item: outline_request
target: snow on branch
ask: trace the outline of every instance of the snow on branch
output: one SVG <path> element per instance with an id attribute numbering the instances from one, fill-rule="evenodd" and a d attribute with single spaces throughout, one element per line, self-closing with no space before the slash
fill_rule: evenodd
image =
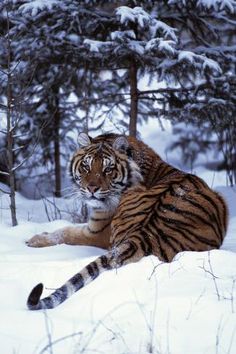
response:
<path id="1" fill-rule="evenodd" d="M 92 52 L 97 53 L 102 52 L 107 49 L 112 45 L 112 42 L 109 41 L 105 42 L 95 40 L 85 39 L 83 43 L 84 43 L 87 48 L 88 46 L 89 51 Z"/>
<path id="2" fill-rule="evenodd" d="M 178 61 L 181 62 L 186 62 L 194 65 L 194 66 L 198 63 L 200 63 L 202 65 L 202 69 L 205 70 L 209 69 L 210 70 L 213 72 L 219 73 L 223 72 L 222 71 L 218 63 L 217 62 L 202 55 L 196 54 L 192 52 L 188 51 L 180 51 L 178 55 Z"/>
<path id="3" fill-rule="evenodd" d="M 204 71 L 206 69 L 212 70 L 210 71 L 216 72 L 220 74 L 222 73 L 222 71 L 218 63 L 215 61 L 204 56 L 201 56 L 203 61 L 203 67 Z"/>
<path id="4" fill-rule="evenodd" d="M 163 22 L 158 20 L 147 13 L 140 7 L 130 8 L 126 6 L 122 6 L 116 9 L 116 15 L 118 19 L 117 29 L 109 34 L 106 41 L 87 39 L 84 40 L 85 49 L 90 52 L 92 57 L 102 58 L 103 62 L 106 60 L 110 63 L 115 63 L 119 65 L 121 59 L 127 60 L 130 55 L 143 62 L 146 60 L 149 63 L 147 64 L 157 66 L 162 78 L 167 74 L 173 76 L 180 67 L 184 68 L 191 67 L 189 71 L 182 70 L 182 74 L 191 76 L 197 73 L 210 72 L 216 74 L 222 73 L 219 64 L 215 61 L 199 53 L 199 54 L 189 51 L 178 49 L 178 39 L 176 35 L 176 30 Z M 134 28 L 133 24 L 136 24 L 136 28 Z"/>
<path id="5" fill-rule="evenodd" d="M 209 9 L 213 8 L 215 11 L 220 10 L 220 11 L 227 10 L 232 13 L 235 13 L 236 11 L 236 1 L 234 0 L 198 0 L 197 2 L 197 6 L 202 6 L 208 9 Z"/>
<path id="6" fill-rule="evenodd" d="M 163 34 L 164 38 L 170 38 L 174 41 L 177 42 L 177 37 L 175 33 L 178 30 L 169 26 L 165 23 L 161 21 L 154 19 L 153 18 L 150 28 L 152 37 L 155 37 L 159 32 Z"/>
<path id="7" fill-rule="evenodd" d="M 234 0 L 197 0 L 196 2 L 196 6 L 200 8 L 202 7 L 209 10 L 220 11 L 228 11 L 231 13 L 235 13 L 236 11 L 236 1 Z M 173 5 L 177 4 L 179 6 L 181 5 L 187 8 L 188 2 L 187 0 L 169 0 L 168 3 L 169 5 Z"/>
<path id="8" fill-rule="evenodd" d="M 128 25 L 131 23 L 135 23 L 140 29 L 144 29 L 148 30 L 150 35 L 152 38 L 156 37 L 160 33 L 165 38 L 171 38 L 173 41 L 177 41 L 177 38 L 175 34 L 176 30 L 165 23 L 161 21 L 154 18 L 150 15 L 144 10 L 140 7 L 130 8 L 126 6 L 122 6 L 116 9 L 116 15 L 121 24 Z"/>
<path id="9" fill-rule="evenodd" d="M 51 1 L 45 0 L 32 0 L 34 1 L 30 1 L 20 6 L 19 10 L 23 13 L 22 14 L 28 13 L 32 16 L 35 16 L 40 12 L 44 10 L 49 11 L 56 5 L 58 5 L 60 4 L 60 0 L 49 0 Z"/>
<path id="10" fill-rule="evenodd" d="M 138 24 L 139 27 L 144 28 L 148 26 L 150 24 L 151 20 L 151 16 L 145 11 L 140 7 L 130 8 L 126 6 L 122 6 L 118 8 L 117 7 L 116 14 L 122 24 L 127 24 L 131 22 L 134 23 Z"/>
<path id="11" fill-rule="evenodd" d="M 148 53 L 162 52 L 164 54 L 168 55 L 172 55 L 176 52 L 175 47 L 175 42 L 171 40 L 164 40 L 161 38 L 154 38 L 150 40 L 149 40 L 146 45 L 145 48 L 145 52 Z"/>
<path id="12" fill-rule="evenodd" d="M 123 42 L 131 39 L 136 39 L 136 36 L 133 30 L 126 30 L 124 31 L 115 31 L 111 33 L 111 39 L 114 41 L 119 41 Z"/>

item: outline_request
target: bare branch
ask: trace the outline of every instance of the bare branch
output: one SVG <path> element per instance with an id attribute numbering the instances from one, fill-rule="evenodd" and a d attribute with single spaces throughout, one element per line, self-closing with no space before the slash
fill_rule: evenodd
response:
<path id="1" fill-rule="evenodd" d="M 9 176 L 9 173 L 8 172 L 0 171 L 1 176 L 2 175 Z"/>
<path id="2" fill-rule="evenodd" d="M 3 188 L 0 188 L 0 192 L 2 192 L 2 193 L 10 195 L 10 192 L 2 189 Z M 7 209 L 8 209 L 8 208 L 7 207 Z"/>
<path id="3" fill-rule="evenodd" d="M 210 258 L 210 251 L 208 251 L 208 261 L 209 269 L 206 268 L 204 264 L 203 265 L 203 266 L 199 268 L 203 269 L 206 273 L 210 274 L 213 280 L 217 296 L 219 302 L 221 299 L 221 297 L 218 286 L 216 279 L 219 279 L 219 277 L 218 277 L 214 274 Z"/>

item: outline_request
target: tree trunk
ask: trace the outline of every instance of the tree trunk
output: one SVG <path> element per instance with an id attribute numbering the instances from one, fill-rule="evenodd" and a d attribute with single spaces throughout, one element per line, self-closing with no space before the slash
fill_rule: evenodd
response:
<path id="1" fill-rule="evenodd" d="M 12 85 L 11 57 L 11 44 L 9 36 L 10 24 L 7 10 L 7 34 L 6 32 L 7 65 L 7 112 L 6 116 L 7 120 L 7 164 L 9 177 L 10 195 L 10 207 L 12 223 L 13 227 L 17 225 L 16 211 L 15 192 L 15 181 L 14 160 L 14 153 L 13 149 L 14 135 L 14 130 L 15 126 L 13 120 L 13 116 L 12 112 L 13 108 Z"/>
<path id="2" fill-rule="evenodd" d="M 9 177 L 10 195 L 10 209 L 11 213 L 12 225 L 15 226 L 17 225 L 16 211 L 15 192 L 15 180 L 14 165 L 13 144 L 13 132 L 11 129 L 11 112 L 8 106 L 7 115 L 7 161 Z"/>
<path id="3" fill-rule="evenodd" d="M 12 120 L 12 82 L 10 63 L 10 51 L 8 54 L 9 58 L 8 59 L 7 86 L 7 164 L 9 176 L 10 196 L 10 209 L 11 213 L 12 225 L 15 226 L 17 225 L 16 211 L 15 192 L 15 182 L 14 161 L 13 142 L 14 126 Z"/>
<path id="4" fill-rule="evenodd" d="M 59 90 L 57 89 L 55 93 L 55 103 L 54 124 L 54 154 L 55 174 L 55 196 L 57 197 L 61 197 L 61 174 L 60 153 L 60 124 L 61 116 L 60 118 L 59 99 Z"/>
<path id="5" fill-rule="evenodd" d="M 137 66 L 135 60 L 132 60 L 130 66 L 129 72 L 130 82 L 130 94 L 131 100 L 130 109 L 130 113 L 129 132 L 130 136 L 132 136 L 136 137 L 137 131 L 137 125 L 138 105 L 138 97 L 137 78 Z"/>

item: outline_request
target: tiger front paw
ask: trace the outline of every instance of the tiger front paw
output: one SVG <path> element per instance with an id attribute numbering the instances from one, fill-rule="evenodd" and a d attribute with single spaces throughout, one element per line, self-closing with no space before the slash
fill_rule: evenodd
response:
<path id="1" fill-rule="evenodd" d="M 46 247 L 55 245 L 63 243 L 63 234 L 61 231 L 57 231 L 52 233 L 44 232 L 42 234 L 36 235 L 31 238 L 27 241 L 26 242 L 27 246 L 32 247 L 40 248 L 41 247 Z"/>

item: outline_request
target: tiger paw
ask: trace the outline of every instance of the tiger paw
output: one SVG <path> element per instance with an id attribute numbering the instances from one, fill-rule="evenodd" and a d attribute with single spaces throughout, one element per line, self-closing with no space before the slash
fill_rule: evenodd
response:
<path id="1" fill-rule="evenodd" d="M 55 245 L 63 243 L 63 233 L 60 231 L 56 231 L 52 233 L 44 232 L 42 234 L 36 235 L 31 238 L 27 241 L 26 242 L 27 246 L 32 247 L 38 248 L 42 247 L 46 247 Z"/>

